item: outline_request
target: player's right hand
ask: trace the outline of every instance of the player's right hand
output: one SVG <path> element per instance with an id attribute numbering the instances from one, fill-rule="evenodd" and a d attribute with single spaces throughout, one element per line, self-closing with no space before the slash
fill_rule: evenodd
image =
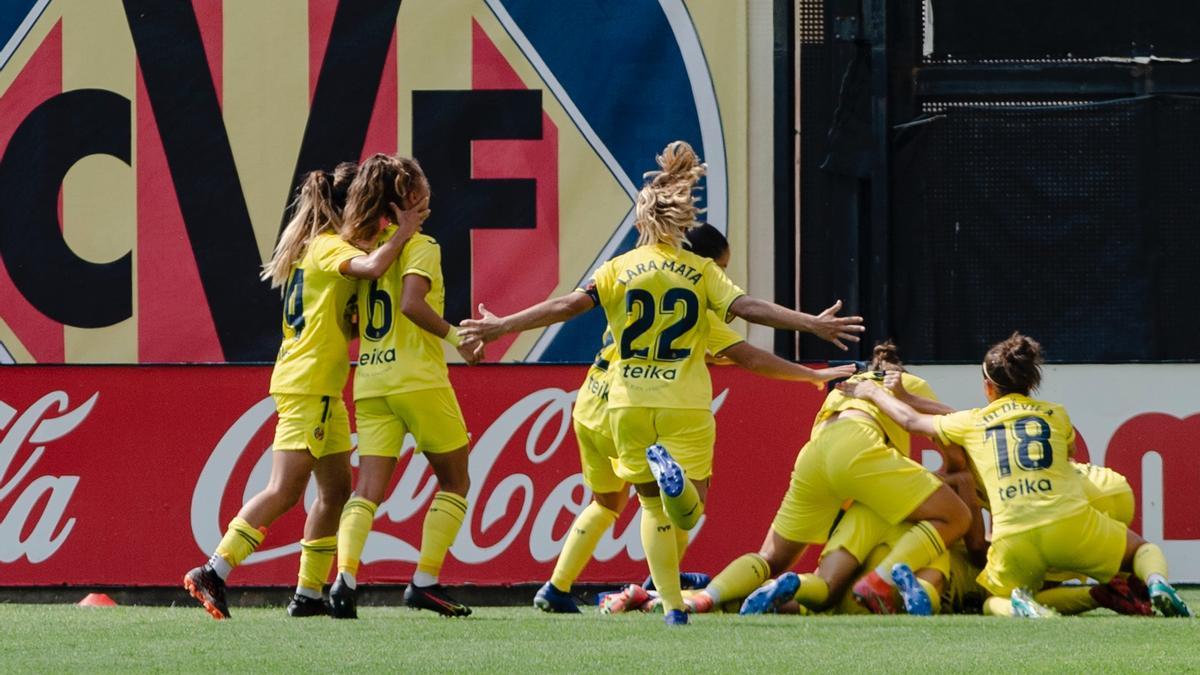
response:
<path id="1" fill-rule="evenodd" d="M 860 342 L 859 333 L 865 332 L 862 316 L 854 316 L 840 317 L 836 315 L 841 309 L 843 304 L 841 299 L 815 317 L 811 332 L 822 339 L 829 341 L 844 351 L 848 349 L 843 340 L 847 342 Z"/>
<path id="2" fill-rule="evenodd" d="M 466 319 L 460 325 L 460 333 L 464 338 L 480 340 L 483 344 L 499 339 L 504 333 L 500 318 L 489 312 L 481 302 L 478 307 L 481 319 Z"/>
<path id="3" fill-rule="evenodd" d="M 839 366 L 820 369 L 815 371 L 819 380 L 813 384 L 819 389 L 823 389 L 825 383 L 832 380 L 849 378 L 855 374 L 857 370 L 857 366 L 852 363 Z"/>

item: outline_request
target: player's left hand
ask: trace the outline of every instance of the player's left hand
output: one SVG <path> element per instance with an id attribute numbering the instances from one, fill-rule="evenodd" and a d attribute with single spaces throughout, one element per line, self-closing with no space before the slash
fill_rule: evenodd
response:
<path id="1" fill-rule="evenodd" d="M 848 397 L 863 399 L 869 399 L 873 390 L 878 391 L 879 387 L 875 382 L 867 380 L 859 380 L 857 381 L 848 381 L 837 384 L 836 388 Z"/>
<path id="2" fill-rule="evenodd" d="M 848 349 L 843 341 L 856 343 L 860 341 L 858 334 L 864 332 L 863 320 L 862 316 L 854 316 L 840 317 L 836 314 L 843 308 L 841 299 L 815 317 L 813 323 L 811 332 L 822 339 L 831 342 L 844 351 Z"/>
<path id="3" fill-rule="evenodd" d="M 479 340 L 483 343 L 487 343 L 496 340 L 504 334 L 500 319 L 489 311 L 481 302 L 478 307 L 481 318 L 464 320 L 460 325 L 460 333 L 465 339 L 472 338 Z"/>
<path id="4" fill-rule="evenodd" d="M 832 380 L 848 378 L 854 375 L 857 371 L 857 366 L 852 363 L 834 367 L 819 369 L 815 371 L 820 380 L 813 383 L 818 389 L 823 389 L 826 383 Z"/>
<path id="5" fill-rule="evenodd" d="M 463 358 L 467 365 L 476 365 L 484 358 L 484 343 L 480 340 L 476 338 L 464 338 L 457 348 L 458 353 Z"/>

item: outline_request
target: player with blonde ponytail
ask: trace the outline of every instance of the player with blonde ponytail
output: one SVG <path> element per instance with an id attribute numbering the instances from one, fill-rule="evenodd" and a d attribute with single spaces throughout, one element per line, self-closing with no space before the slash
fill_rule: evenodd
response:
<path id="1" fill-rule="evenodd" d="M 840 302 L 815 317 L 748 296 L 727 278 L 717 263 L 681 247 L 686 231 L 694 226 L 699 212 L 693 190 L 706 169 L 688 143 L 675 140 L 656 158 L 660 170 L 648 172 L 634 208 L 640 244 L 634 249 L 603 264 L 584 288 L 501 318 L 480 307 L 483 319 L 463 321 L 463 334 L 489 341 L 506 334 L 561 322 L 602 305 L 617 348 L 617 359 L 610 365 L 609 422 L 619 458 L 618 478 L 635 484 L 642 510 L 641 537 L 654 583 L 660 594 L 668 626 L 688 623 L 680 589 L 676 528 L 689 531 L 700 519 L 712 469 L 715 422 L 710 411 L 711 383 L 705 361 L 705 346 L 710 329 L 709 310 L 722 322 L 738 316 L 751 322 L 782 329 L 811 332 L 845 349 L 842 340 L 857 341 L 862 328 L 860 317 L 836 317 Z"/>
<path id="2" fill-rule="evenodd" d="M 268 526 L 299 501 L 311 475 L 316 477 L 317 497 L 305 522 L 298 588 L 287 610 L 292 617 L 328 614 L 320 592 L 332 565 L 339 516 L 351 490 L 349 421 L 342 394 L 348 375 L 348 327 L 344 325 L 347 304 L 354 294 L 356 279 L 376 279 L 384 273 L 428 214 L 423 201 L 403 211 L 391 205 L 401 232 L 370 254 L 342 239 L 341 213 L 354 172 L 354 164 L 342 164 L 332 174 L 315 170 L 303 178 L 290 220 L 281 235 L 272 259 L 263 266 L 261 277 L 283 291 L 283 341 L 275 363 L 269 391 L 274 398 L 279 418 L 274 436 L 271 474 L 267 487 L 244 504 L 207 563 L 186 573 L 183 585 L 215 619 L 229 618 L 225 578 L 262 543 Z M 380 229 L 372 233 L 362 228 L 354 231 L 356 244 L 371 249 Z"/>

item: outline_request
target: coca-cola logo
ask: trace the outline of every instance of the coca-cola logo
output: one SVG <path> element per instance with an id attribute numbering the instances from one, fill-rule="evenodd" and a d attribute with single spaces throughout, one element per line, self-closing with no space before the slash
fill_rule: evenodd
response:
<path id="1" fill-rule="evenodd" d="M 464 564 L 488 563 L 518 544 L 524 532 L 529 555 L 538 562 L 551 561 L 559 554 L 566 531 L 555 536 L 556 525 L 563 517 L 574 518 L 592 498 L 577 470 L 548 489 L 523 471 L 497 471 L 498 464 L 520 460 L 534 467 L 554 458 L 570 434 L 572 406 L 577 392 L 548 387 L 528 394 L 500 414 L 472 444 L 467 516 L 450 553 Z M 239 503 L 243 503 L 267 485 L 270 472 L 270 447 L 254 447 L 252 442 L 275 413 L 273 399 L 266 396 L 235 421 L 214 448 L 197 481 L 191 504 L 191 526 L 196 545 L 206 553 L 216 548 L 226 526 L 219 511 L 224 497 L 235 487 L 234 470 L 245 453 L 254 453 L 258 458 L 245 483 Z M 400 456 L 400 475 L 391 493 L 378 505 L 374 527 L 367 539 L 362 556 L 363 563 L 386 561 L 415 563 L 418 557 L 419 534 L 411 540 L 394 533 L 395 525 L 421 519 L 438 486 L 423 455 L 413 453 L 413 439 L 407 437 Z M 631 560 L 644 560 L 637 518 L 622 530 L 604 533 L 594 555 L 603 562 L 624 554 Z M 247 559 L 246 564 L 260 563 L 299 552 L 298 541 L 261 549 Z M 315 498 L 315 486 L 311 481 L 303 503 L 308 510 Z M 714 414 L 728 395 L 728 389 L 713 400 Z M 699 533 L 704 518 L 691 534 Z"/>
<path id="2" fill-rule="evenodd" d="M 80 480 L 78 475 L 36 475 L 35 471 L 49 444 L 61 439 L 77 428 L 88 417 L 100 395 L 96 392 L 82 404 L 71 410 L 68 394 L 61 391 L 53 391 L 43 396 L 20 413 L 10 405 L 0 401 L 0 429 L 4 434 L 0 444 L 0 508 L 7 506 L 0 524 L 0 563 L 12 563 L 24 557 L 31 563 L 37 563 L 47 559 L 62 547 L 74 528 L 76 518 L 65 518 L 68 505 Z M 31 525 L 30 520 L 37 506 L 45 502 L 35 523 Z"/>

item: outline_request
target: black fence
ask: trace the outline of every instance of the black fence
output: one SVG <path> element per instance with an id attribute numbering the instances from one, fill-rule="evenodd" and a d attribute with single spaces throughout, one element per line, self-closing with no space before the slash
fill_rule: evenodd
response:
<path id="1" fill-rule="evenodd" d="M 1200 287 L 1190 268 L 1200 252 L 1200 100 L 1200 67 L 1185 60 L 1200 43 L 1179 40 L 1179 27 L 1200 24 L 1200 4 L 1177 2 L 1053 2 L 1052 19 L 1030 24 L 1044 2 L 967 3 L 932 1 L 932 17 L 917 3 L 877 0 L 798 0 L 795 12 L 821 16 L 819 36 L 797 34 L 800 82 L 800 305 L 809 309 L 839 295 L 868 318 L 869 341 L 895 336 L 907 358 L 920 361 L 967 362 L 978 360 L 988 345 L 1017 329 L 1041 339 L 1053 361 L 1081 362 L 1200 360 Z M 831 356 L 828 347 L 806 340 L 776 345 L 808 359 Z M 1062 31 L 1066 15 L 1090 27 L 1086 31 Z"/>

